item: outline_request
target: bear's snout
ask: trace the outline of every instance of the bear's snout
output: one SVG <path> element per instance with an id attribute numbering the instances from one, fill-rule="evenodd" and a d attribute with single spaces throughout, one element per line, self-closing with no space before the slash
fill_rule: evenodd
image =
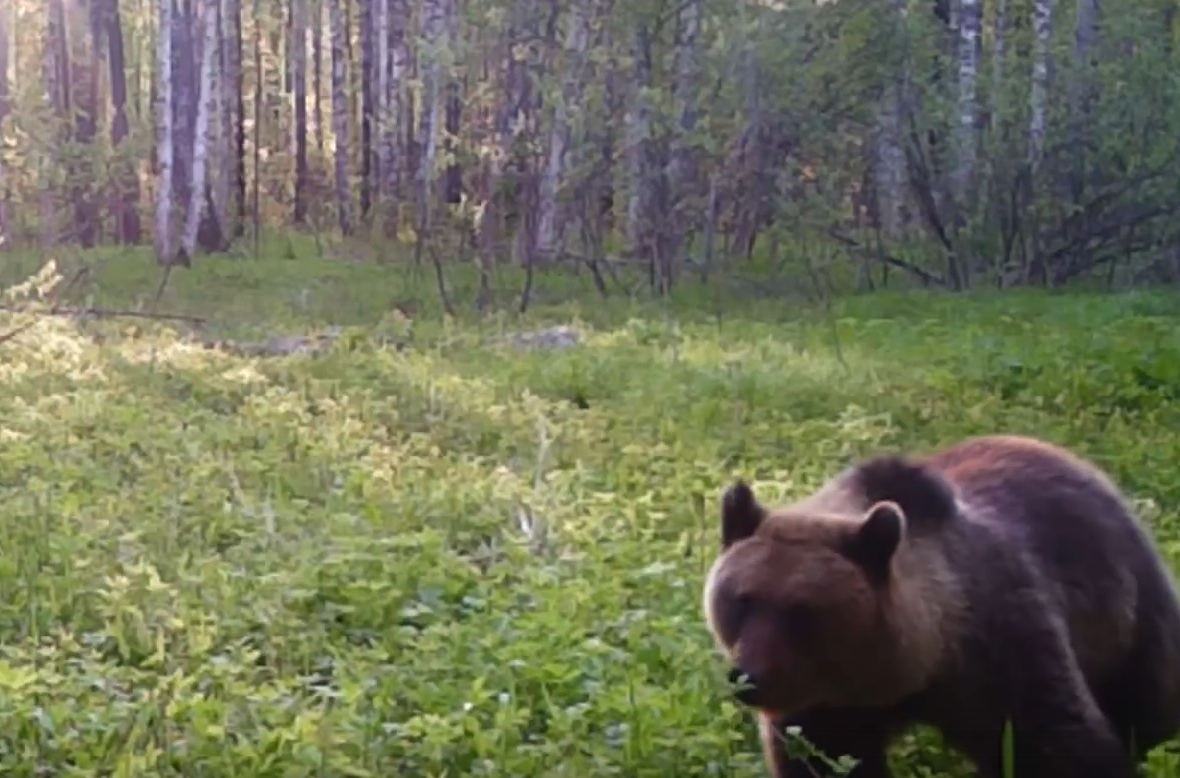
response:
<path id="1" fill-rule="evenodd" d="M 737 687 L 734 692 L 734 696 L 739 702 L 752 707 L 758 707 L 760 699 L 760 688 L 755 676 L 735 666 L 730 670 L 728 678 L 730 684 Z"/>

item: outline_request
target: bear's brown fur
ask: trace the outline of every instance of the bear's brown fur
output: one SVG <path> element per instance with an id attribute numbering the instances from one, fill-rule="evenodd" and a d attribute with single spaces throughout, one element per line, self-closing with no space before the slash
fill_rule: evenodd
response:
<path id="1" fill-rule="evenodd" d="M 733 660 L 732 680 L 744 682 L 737 699 L 758 710 L 767 759 L 776 778 L 805 778 L 825 774 L 819 762 L 787 758 L 781 737 L 784 726 L 800 726 L 804 737 L 831 758 L 846 754 L 859 760 L 855 778 L 888 778 L 886 748 L 910 724 L 930 724 L 976 764 L 981 777 L 1001 777 L 1002 734 L 1007 721 L 1013 726 L 1016 778 L 1133 778 L 1136 758 L 1180 731 L 1180 606 L 1172 578 L 1116 487 L 1097 467 L 1052 444 L 1017 436 L 977 437 L 920 459 L 880 455 L 846 470 L 805 500 L 773 510 L 761 505 L 745 482 L 729 487 L 722 502 L 722 551 L 708 575 L 702 606 L 718 646 Z"/>

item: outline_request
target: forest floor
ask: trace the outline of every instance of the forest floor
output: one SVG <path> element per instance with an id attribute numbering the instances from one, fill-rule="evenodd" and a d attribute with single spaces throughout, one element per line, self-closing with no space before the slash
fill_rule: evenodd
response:
<path id="1" fill-rule="evenodd" d="M 429 305 L 430 273 L 417 293 L 386 265 L 279 258 L 202 260 L 171 278 L 156 311 L 206 318 L 200 331 L 187 321 L 51 316 L 0 343 L 0 481 L 5 509 L 0 526 L 0 768 L 4 774 L 266 776 L 764 776 L 751 718 L 732 704 L 700 610 L 700 584 L 718 546 L 717 497 L 733 476 L 750 477 L 768 502 L 798 497 L 855 458 L 882 448 L 928 449 L 973 433 L 1028 432 L 1071 446 L 1107 467 L 1137 501 L 1173 564 L 1180 556 L 1180 308 L 1169 294 L 868 295 L 821 306 L 772 300 L 738 305 L 697 293 L 663 306 L 598 300 L 583 279 L 526 315 L 444 323 Z M 140 255 L 105 258 L 67 295 L 71 306 L 138 310 L 154 300 L 160 272 Z M 966 776 L 959 763 L 922 733 L 898 745 L 899 776 Z M 329 331 L 318 354 L 208 347 Z M 38 269 L 32 260 L 3 267 L 5 286 Z M 1150 775 L 1175 775 L 1176 757 L 1160 753 Z M 30 318 L 0 314 L 0 338 Z"/>

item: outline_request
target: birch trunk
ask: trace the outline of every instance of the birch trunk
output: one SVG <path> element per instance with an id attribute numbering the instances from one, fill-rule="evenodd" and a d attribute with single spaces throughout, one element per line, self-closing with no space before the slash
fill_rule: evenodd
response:
<path id="1" fill-rule="evenodd" d="M 174 160 L 173 125 L 172 28 L 173 0 L 158 0 L 157 59 L 157 160 L 158 168 L 156 188 L 154 245 L 157 263 L 165 267 L 173 264 L 172 208 Z"/>
<path id="2" fill-rule="evenodd" d="M 1028 153 L 1029 161 L 1034 169 L 1038 166 L 1042 156 L 1045 137 L 1049 71 L 1049 41 L 1052 28 L 1053 0 L 1035 0 L 1033 15 L 1034 37 L 1030 99 L 1029 142 Z"/>
<path id="3" fill-rule="evenodd" d="M 203 41 L 201 52 L 198 101 L 192 151 L 190 195 L 181 247 L 182 255 L 189 260 L 194 256 L 206 193 L 207 167 L 210 143 L 211 115 L 215 109 L 216 103 L 214 76 L 217 46 L 216 3 L 206 2 L 202 15 Z"/>
<path id="4" fill-rule="evenodd" d="M 955 18 L 958 23 L 958 94 L 956 140 L 955 148 L 957 156 L 953 186 L 953 192 L 961 208 L 974 180 L 976 165 L 976 123 L 979 46 L 982 17 L 982 0 L 960 0 Z"/>
<path id="5" fill-rule="evenodd" d="M 436 163 L 442 71 L 442 65 L 447 44 L 445 0 L 423 0 L 423 95 L 420 122 L 419 143 L 422 150 L 418 173 L 418 221 L 420 230 L 429 231 L 433 201 L 431 195 Z"/>

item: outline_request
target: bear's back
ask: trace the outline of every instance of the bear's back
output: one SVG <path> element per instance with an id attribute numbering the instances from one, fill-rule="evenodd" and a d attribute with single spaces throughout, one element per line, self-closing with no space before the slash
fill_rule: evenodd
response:
<path id="1" fill-rule="evenodd" d="M 1096 682 L 1123 666 L 1149 624 L 1166 642 L 1163 650 L 1180 659 L 1180 622 L 1174 617 L 1179 607 L 1172 579 L 1119 489 L 1098 467 L 1052 444 L 1018 436 L 990 436 L 971 439 L 925 458 L 925 465 L 953 484 L 964 518 L 947 536 L 942 546 L 976 604 L 1005 601 L 1020 592 L 1043 599 L 1044 606 L 1063 616 L 1084 673 Z M 999 605 L 993 617 L 1003 620 L 1006 605 Z M 1165 679 L 1180 692 L 1180 678 Z"/>

